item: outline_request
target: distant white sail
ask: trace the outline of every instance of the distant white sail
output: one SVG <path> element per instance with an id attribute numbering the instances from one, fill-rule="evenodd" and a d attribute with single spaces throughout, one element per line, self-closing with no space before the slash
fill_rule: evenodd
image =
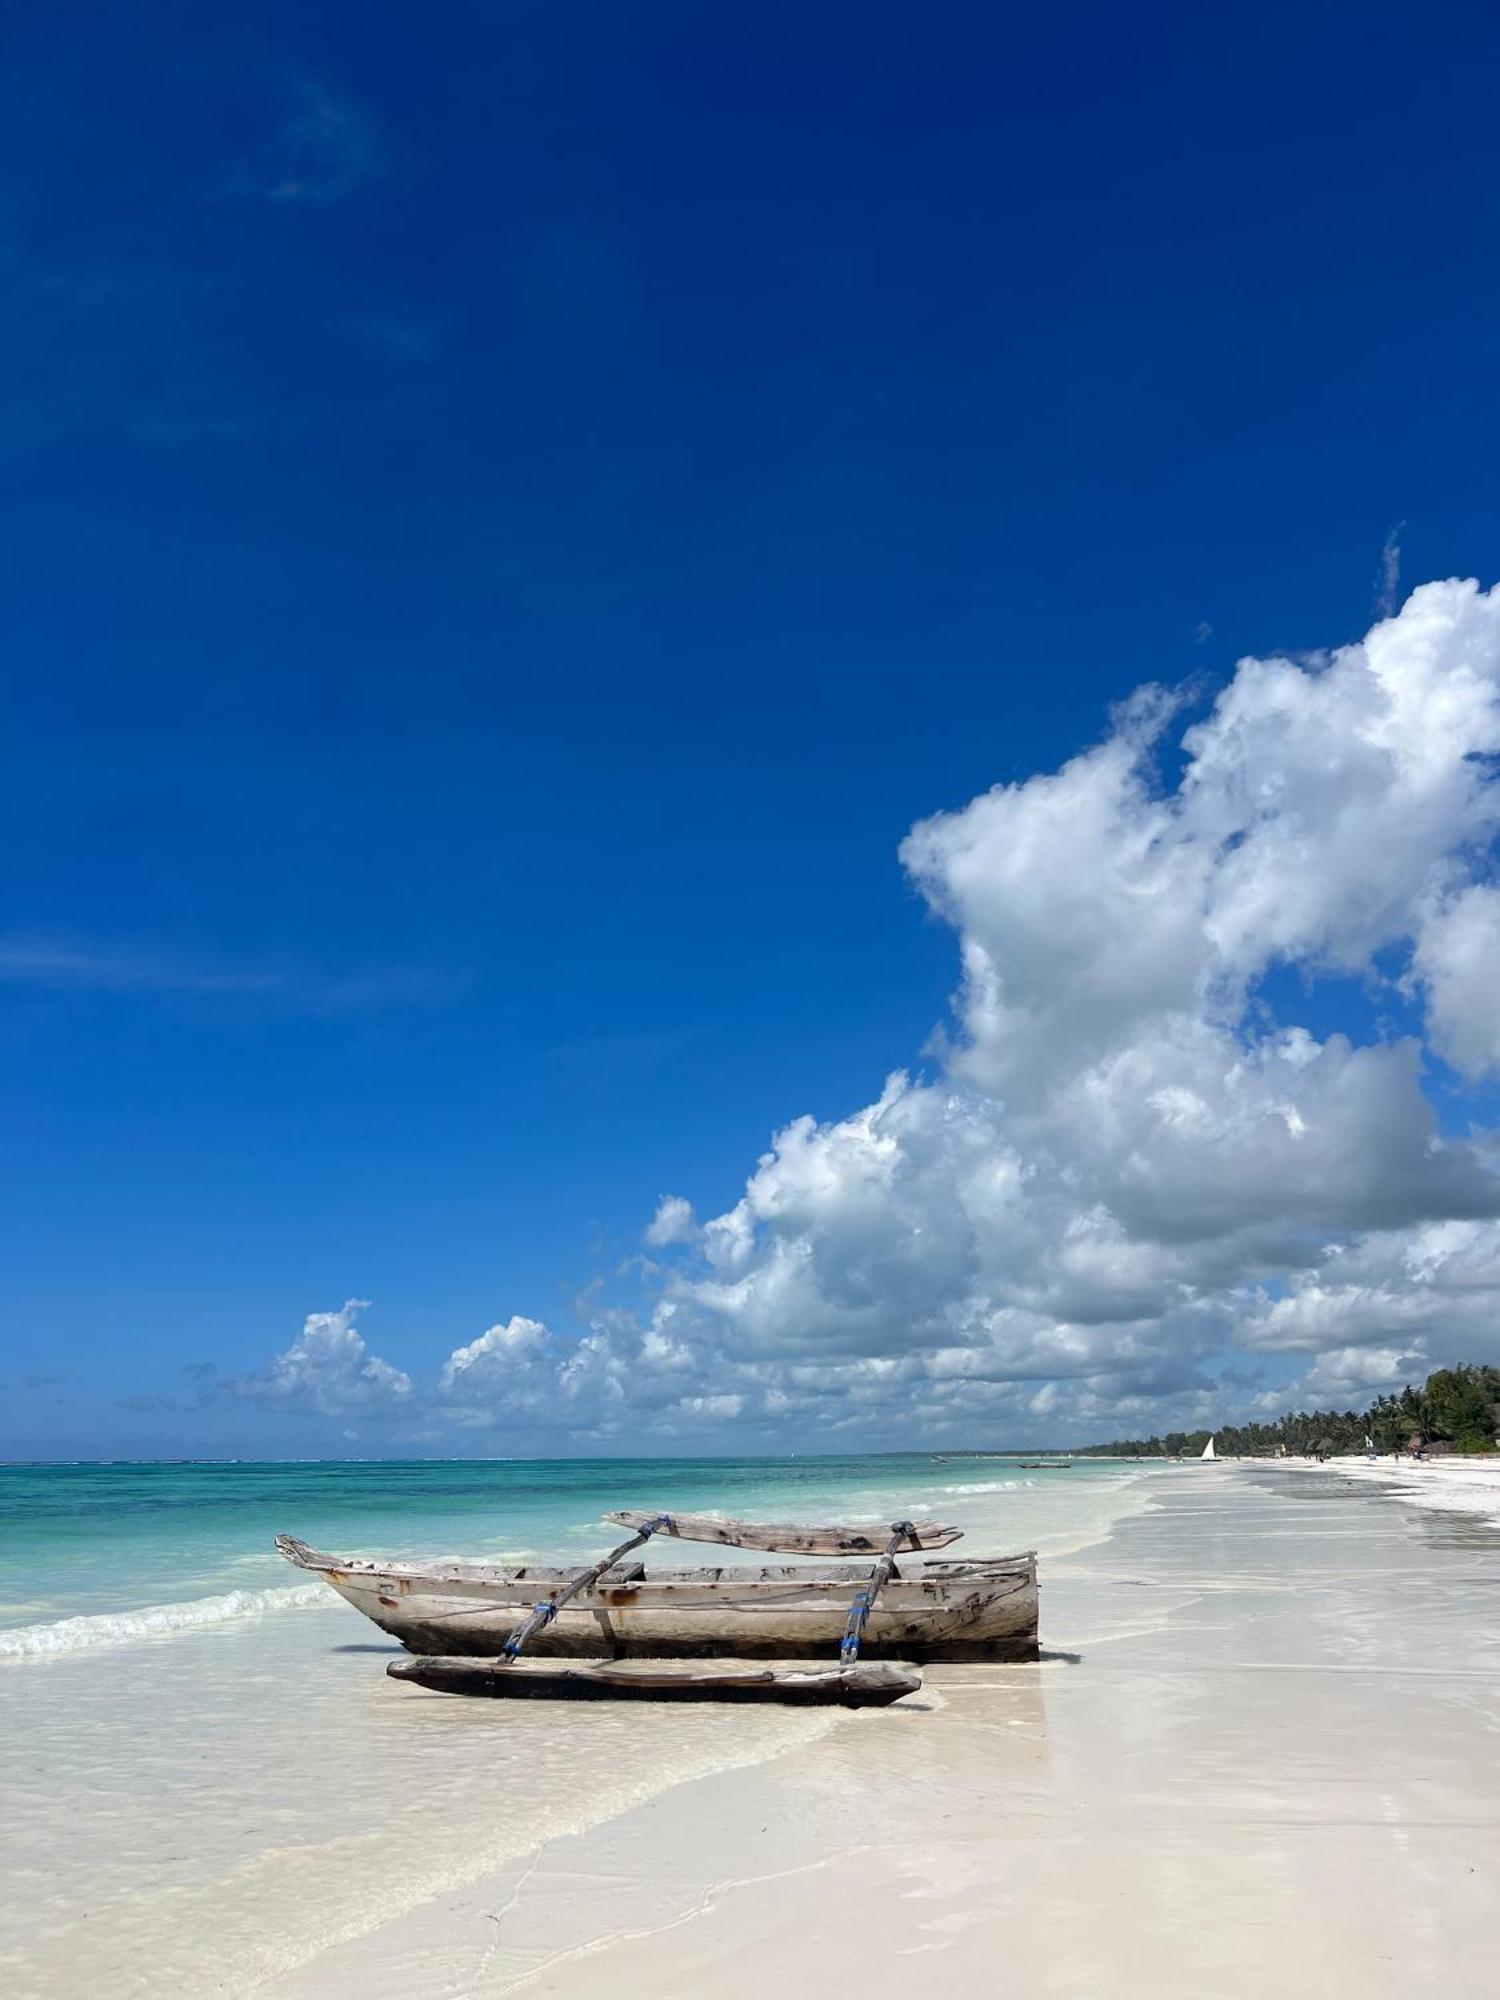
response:
<path id="1" fill-rule="evenodd" d="M 1212 1460 L 1216 1458 L 1214 1437 L 1211 1435 L 1200 1456 L 1205 1460 Z"/>

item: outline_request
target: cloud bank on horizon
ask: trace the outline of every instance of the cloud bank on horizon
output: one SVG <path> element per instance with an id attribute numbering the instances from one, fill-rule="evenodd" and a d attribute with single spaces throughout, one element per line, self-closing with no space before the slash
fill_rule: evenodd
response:
<path id="1" fill-rule="evenodd" d="M 777 1134 L 731 1210 L 700 1222 L 685 1195 L 667 1195 L 645 1232 L 655 1297 L 643 1311 L 606 1310 L 576 1339 L 517 1315 L 456 1350 L 425 1387 L 368 1353 L 349 1307 L 310 1317 L 300 1339 L 237 1392 L 286 1405 L 400 1417 L 406 1435 L 511 1445 L 528 1437 L 769 1442 L 791 1430 L 843 1439 L 1085 1438 L 1366 1395 L 1448 1358 L 1500 1358 L 1500 1176 L 1479 1093 L 1500 1068 L 1500 891 L 1493 868 L 1500 798 L 1500 591 L 1449 580 L 1422 586 L 1360 642 L 1314 658 L 1244 659 L 1206 717 L 1183 728 L 1177 697 L 1148 687 L 1120 706 L 1104 739 L 1056 771 L 1000 787 L 912 828 L 901 859 L 930 908 L 957 932 L 963 976 L 929 1075 L 894 1072 L 875 1101 L 828 1125 L 798 1117 Z M 1307 1013 L 1340 1021 L 1313 1033 Z"/>

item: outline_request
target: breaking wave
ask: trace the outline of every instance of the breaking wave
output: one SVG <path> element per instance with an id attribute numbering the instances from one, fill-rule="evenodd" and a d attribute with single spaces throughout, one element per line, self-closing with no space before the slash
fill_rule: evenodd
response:
<path id="1" fill-rule="evenodd" d="M 168 1634 L 210 1627 L 327 1601 L 327 1592 L 320 1583 L 276 1589 L 238 1590 L 203 1599 L 145 1607 L 130 1611 L 82 1616 L 0 1630 L 0 1661 L 44 1658 L 127 1644 Z"/>

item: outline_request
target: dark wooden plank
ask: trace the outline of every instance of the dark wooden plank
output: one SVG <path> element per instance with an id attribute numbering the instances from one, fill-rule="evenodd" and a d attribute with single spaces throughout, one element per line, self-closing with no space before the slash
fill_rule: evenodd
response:
<path id="1" fill-rule="evenodd" d="M 485 1658 L 426 1657 L 390 1663 L 388 1676 L 440 1692 L 492 1698 L 569 1699 L 625 1699 L 665 1701 L 769 1702 L 800 1705 L 884 1706 L 920 1689 L 922 1679 L 909 1667 L 887 1663 L 815 1669 L 761 1668 L 722 1661 L 679 1670 L 664 1662 L 501 1660 Z"/>

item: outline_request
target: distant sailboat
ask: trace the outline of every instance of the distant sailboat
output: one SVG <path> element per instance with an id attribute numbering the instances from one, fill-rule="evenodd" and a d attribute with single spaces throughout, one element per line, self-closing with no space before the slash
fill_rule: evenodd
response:
<path id="1" fill-rule="evenodd" d="M 1216 1457 L 1214 1436 L 1210 1436 L 1200 1455 L 1202 1460 L 1214 1460 Z"/>

